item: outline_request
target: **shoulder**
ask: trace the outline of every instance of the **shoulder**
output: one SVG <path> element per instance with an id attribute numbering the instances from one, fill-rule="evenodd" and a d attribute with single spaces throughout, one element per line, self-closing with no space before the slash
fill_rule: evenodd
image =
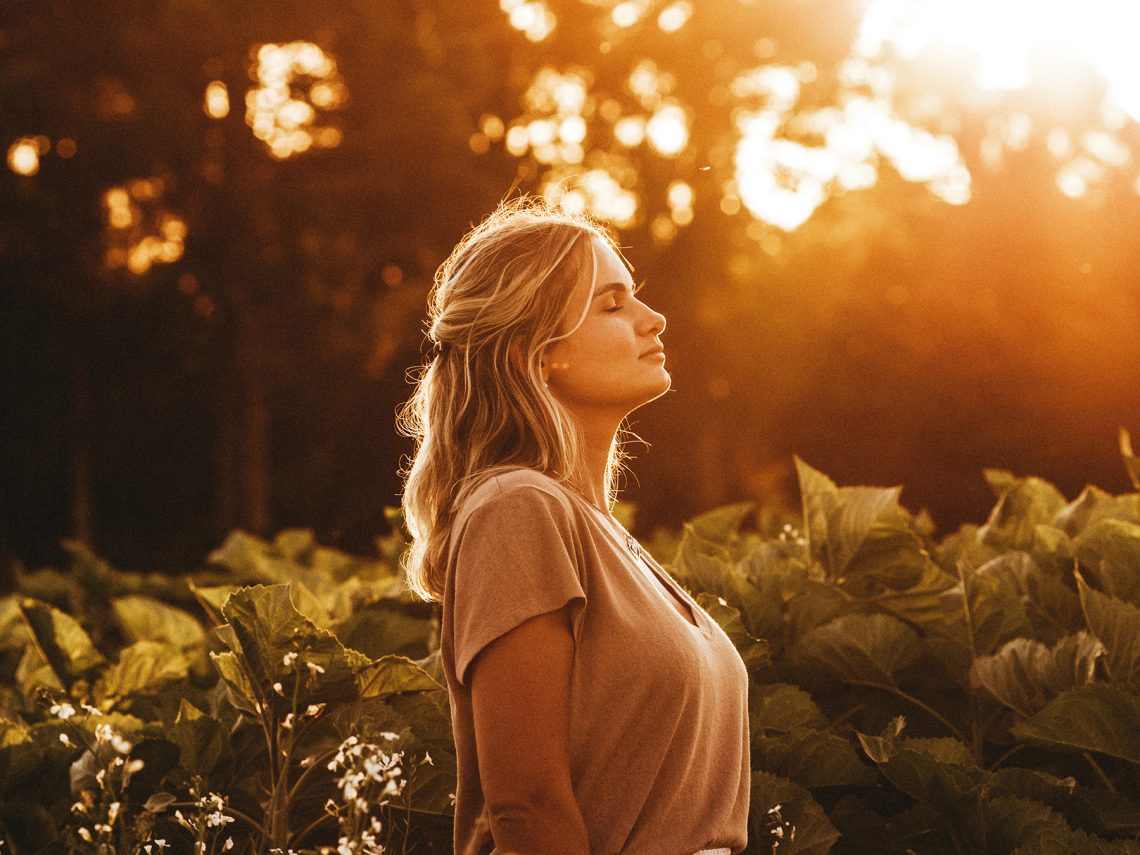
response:
<path id="1" fill-rule="evenodd" d="M 567 489 L 554 479 L 536 470 L 525 468 L 513 468 L 494 472 L 483 477 L 461 500 L 456 521 L 478 509 L 493 506 L 517 506 L 529 504 L 560 506 L 568 514 L 573 514 L 576 506 Z"/>

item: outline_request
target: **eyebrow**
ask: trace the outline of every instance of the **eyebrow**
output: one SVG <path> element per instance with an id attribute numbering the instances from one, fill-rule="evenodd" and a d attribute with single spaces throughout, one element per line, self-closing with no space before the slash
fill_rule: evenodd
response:
<path id="1" fill-rule="evenodd" d="M 626 283 L 615 281 L 598 286 L 593 293 L 591 300 L 596 298 L 615 291 L 630 293 L 634 293 L 636 289 L 628 287 Z"/>

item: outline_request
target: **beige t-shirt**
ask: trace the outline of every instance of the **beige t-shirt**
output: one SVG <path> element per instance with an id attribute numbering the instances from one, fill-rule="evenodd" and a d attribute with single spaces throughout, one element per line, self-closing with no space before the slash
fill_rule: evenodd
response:
<path id="1" fill-rule="evenodd" d="M 590 503 L 538 472 L 521 468 L 497 475 L 477 487 L 462 504 L 455 519 L 446 572 L 441 644 L 443 665 L 448 684 L 458 765 L 455 817 L 455 853 L 464 853 L 477 818 L 486 811 L 478 768 L 468 673 L 470 662 L 489 643 L 530 618 L 570 604 L 575 651 L 572 665 L 569 719 L 569 756 L 573 789 L 587 827 L 593 855 L 688 855 L 706 848 L 728 847 L 735 853 L 746 847 L 750 778 L 746 669 L 725 632 L 650 558 L 645 559 L 651 574 L 639 567 L 624 537 Z M 695 625 L 677 611 L 665 586 L 679 595 L 692 611 Z"/>

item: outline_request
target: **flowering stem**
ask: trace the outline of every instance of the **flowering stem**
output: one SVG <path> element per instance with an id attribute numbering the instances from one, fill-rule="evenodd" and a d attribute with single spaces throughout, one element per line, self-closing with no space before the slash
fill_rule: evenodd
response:
<path id="1" fill-rule="evenodd" d="M 266 837 L 266 830 L 263 825 L 246 814 L 227 803 L 225 809 L 226 813 L 231 814 L 237 819 L 247 824 L 255 831 Z M 197 807 L 197 802 L 173 802 L 168 806 L 173 808 L 184 807 Z"/>

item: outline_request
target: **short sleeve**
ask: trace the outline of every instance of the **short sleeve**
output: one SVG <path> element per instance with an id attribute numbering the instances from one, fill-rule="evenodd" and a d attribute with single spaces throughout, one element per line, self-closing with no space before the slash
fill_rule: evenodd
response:
<path id="1" fill-rule="evenodd" d="M 570 513 L 559 498 L 533 486 L 518 486 L 488 498 L 471 512 L 459 535 L 454 561 L 453 639 L 456 677 L 465 686 L 469 665 L 483 648 L 526 620 L 558 609 L 571 601 L 579 611 L 585 607 L 586 597 L 581 575 L 579 552 Z"/>

